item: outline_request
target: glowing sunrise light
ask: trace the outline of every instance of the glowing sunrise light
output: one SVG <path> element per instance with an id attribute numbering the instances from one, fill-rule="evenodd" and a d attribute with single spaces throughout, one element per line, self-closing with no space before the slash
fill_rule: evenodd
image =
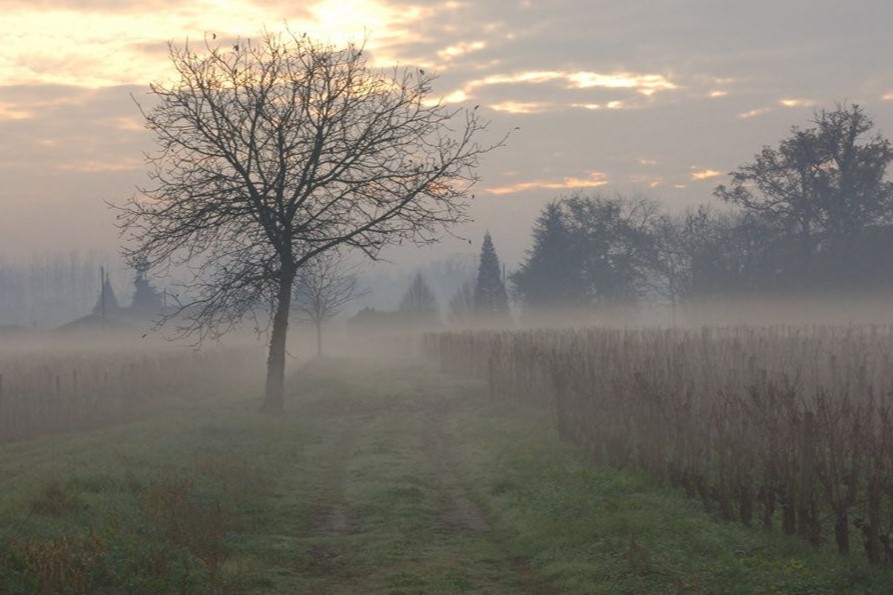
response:
<path id="1" fill-rule="evenodd" d="M 412 26 L 435 10 L 392 5 L 381 0 L 322 0 L 305 7 L 282 8 L 287 4 L 239 0 L 187 0 L 159 11 L 158 3 L 123 3 L 120 8 L 85 10 L 33 7 L 25 3 L 4 10 L 3 23 L 6 36 L 0 48 L 0 85 L 58 84 L 94 89 L 119 85 L 143 84 L 171 76 L 166 47 L 167 39 L 181 45 L 187 40 L 199 46 L 206 36 L 215 35 L 217 40 L 257 37 L 264 29 L 273 33 L 287 30 L 305 32 L 321 41 L 342 45 L 348 42 L 362 42 L 367 36 L 369 50 L 419 40 Z M 378 58 L 392 60 L 383 50 Z"/>
<path id="2" fill-rule="evenodd" d="M 581 72 L 564 75 L 572 88 L 584 89 L 596 87 L 604 88 L 633 89 L 644 95 L 651 95 L 659 91 L 675 90 L 679 88 L 663 76 L 654 74 L 635 74 L 623 72 L 606 74 L 594 72 Z"/>
<path id="3" fill-rule="evenodd" d="M 22 107 L 9 104 L 0 103 L 0 121 L 7 120 L 24 120 L 33 118 L 35 114 L 33 111 L 22 108 Z"/>
<path id="4" fill-rule="evenodd" d="M 506 186 L 487 189 L 486 192 L 496 195 L 503 195 L 538 189 L 561 190 L 587 188 L 592 188 L 607 185 L 609 182 L 605 173 L 601 172 L 591 172 L 588 177 L 584 178 L 574 177 L 566 177 L 559 181 L 539 180 L 523 182 Z"/>
<path id="5" fill-rule="evenodd" d="M 544 102 L 526 102 L 506 101 L 488 106 L 495 111 L 516 114 L 529 114 L 538 113 L 546 110 L 550 105 Z"/>
<path id="6" fill-rule="evenodd" d="M 791 98 L 787 99 L 783 99 L 779 100 L 779 104 L 785 107 L 810 107 L 814 106 L 818 103 L 812 100 L 798 99 Z"/>
<path id="7" fill-rule="evenodd" d="M 474 42 L 461 42 L 457 44 L 449 46 L 444 49 L 439 51 L 438 55 L 441 59 L 448 60 L 461 56 L 465 54 L 481 50 L 486 47 L 486 43 L 481 41 L 476 41 Z"/>
<path id="8" fill-rule="evenodd" d="M 691 180 L 696 181 L 704 180 L 717 177 L 722 175 L 722 172 L 712 169 L 704 169 L 691 172 Z"/>

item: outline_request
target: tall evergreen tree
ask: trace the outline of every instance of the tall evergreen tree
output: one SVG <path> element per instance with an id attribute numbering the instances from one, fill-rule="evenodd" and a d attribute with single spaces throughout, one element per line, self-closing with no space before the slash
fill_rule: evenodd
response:
<path id="1" fill-rule="evenodd" d="M 525 262 L 510 277 L 514 292 L 525 310 L 573 307 L 581 305 L 586 301 L 586 289 L 582 277 L 583 259 L 567 223 L 561 201 L 554 201 L 545 206 L 535 222 L 533 230 L 533 245 L 527 252 Z"/>
<path id="2" fill-rule="evenodd" d="M 509 308 L 507 292 L 502 277 L 502 268 L 489 231 L 485 233 L 480 255 L 477 279 L 474 291 L 474 309 L 477 319 L 481 322 L 487 324 L 506 325 L 509 321 Z"/>

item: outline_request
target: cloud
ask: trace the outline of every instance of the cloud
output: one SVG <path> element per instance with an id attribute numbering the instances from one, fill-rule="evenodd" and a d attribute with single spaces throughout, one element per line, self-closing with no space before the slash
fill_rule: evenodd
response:
<path id="1" fill-rule="evenodd" d="M 188 39 L 199 42 L 212 32 L 220 39 L 256 37 L 264 30 L 275 32 L 290 28 L 339 45 L 351 41 L 362 42 L 367 32 L 375 32 L 369 36 L 368 49 L 372 52 L 379 50 L 374 59 L 392 63 L 387 47 L 417 42 L 421 39 L 414 25 L 439 10 L 413 6 L 404 6 L 382 0 L 323 0 L 301 8 L 282 2 L 263 2 L 248 0 L 219 0 L 210 11 L 200 0 L 186 0 L 174 4 L 170 2 L 69 2 L 18 3 L 11 8 L 4 6 L 3 23 L 5 30 L 17 32 L 0 46 L 0 85 L 21 84 L 63 84 L 97 88 L 126 84 L 141 84 L 165 78 L 171 70 L 162 42 L 169 39 L 180 45 Z M 131 7 L 125 11 L 118 5 Z"/>
<path id="2" fill-rule="evenodd" d="M 542 112 L 550 108 L 550 104 L 543 102 L 526 102 L 507 101 L 488 105 L 490 108 L 496 111 L 514 114 L 532 114 Z"/>
<path id="3" fill-rule="evenodd" d="M 690 172 L 692 173 L 690 175 L 692 181 L 698 181 L 705 180 L 721 176 L 722 172 L 712 169 L 703 169 Z"/>
<path id="4" fill-rule="evenodd" d="M 613 100 L 605 103 L 577 103 L 571 104 L 571 107 L 580 108 L 589 110 L 614 109 L 622 109 L 629 106 L 628 104 L 620 100 Z"/>
<path id="5" fill-rule="evenodd" d="M 447 47 L 437 53 L 438 56 L 443 60 L 449 61 L 466 54 L 484 49 L 486 47 L 486 43 L 482 41 L 476 41 L 472 42 L 461 42 Z"/>
<path id="6" fill-rule="evenodd" d="M 780 99 L 779 104 L 785 107 L 793 108 L 796 107 L 811 107 L 817 105 L 817 102 L 813 100 L 790 98 L 785 99 Z"/>
<path id="7" fill-rule="evenodd" d="M 649 96 L 657 92 L 677 90 L 679 87 L 662 75 L 652 74 L 638 74 L 626 72 L 617 72 L 608 74 L 593 72 L 575 72 L 563 75 L 569 82 L 571 87 L 579 89 L 599 88 L 616 89 L 632 89 L 644 95 Z"/>
<path id="8" fill-rule="evenodd" d="M 505 186 L 486 189 L 488 193 L 496 195 L 502 195 L 518 193 L 526 191 L 539 189 L 558 190 L 565 190 L 600 187 L 609 184 L 606 173 L 600 172 L 590 172 L 589 176 L 585 178 L 573 177 L 565 177 L 561 181 L 537 180 L 517 183 Z"/>
<path id="9" fill-rule="evenodd" d="M 787 109 L 779 100 L 811 101 L 832 108 L 835 100 L 850 99 L 865 106 L 883 132 L 893 132 L 893 66 L 875 59 L 893 50 L 887 25 L 893 18 L 893 2 L 866 0 L 856 9 L 840 0 L 793 0 L 781 3 L 720 3 L 707 0 L 657 0 L 647 3 L 574 0 L 480 2 L 431 0 L 197 0 L 5 0 L 3 4 L 4 44 L 0 45 L 0 200 L 24 208 L 25 201 L 42 197 L 46 205 L 81 201 L 105 213 L 100 199 L 128 196 L 143 177 L 131 167 L 151 145 L 127 92 L 133 91 L 142 100 L 144 83 L 169 75 L 166 41 L 200 43 L 207 31 L 229 45 L 236 37 L 255 36 L 264 27 L 277 31 L 285 25 L 332 43 L 368 38 L 367 53 L 374 66 L 418 66 L 438 75 L 431 95 L 452 104 L 496 106 L 487 113 L 494 138 L 522 123 L 523 133 L 512 137 L 505 148 L 487 155 L 478 171 L 487 189 L 525 193 L 525 201 L 513 201 L 512 226 L 525 227 L 545 200 L 572 187 L 591 188 L 608 182 L 620 193 L 660 184 L 655 196 L 677 207 L 712 200 L 705 183 L 692 179 L 691 163 L 710 164 L 712 170 L 728 171 L 800 119 L 800 102 Z M 479 219 L 506 236 L 506 253 L 523 254 L 523 241 L 496 207 L 490 219 Z M 6 229 L 20 225 L 20 211 L 13 207 L 4 214 Z M 506 204 L 486 191 L 475 208 Z M 98 233 L 87 225 L 81 233 L 88 241 Z M 0 233 L 0 252 L 12 243 Z"/>
<path id="10" fill-rule="evenodd" d="M 652 74 L 639 74 L 624 72 L 603 73 L 588 71 L 555 71 L 523 71 L 510 74 L 496 74 L 470 81 L 466 85 L 466 91 L 470 94 L 474 89 L 495 85 L 540 84 L 556 81 L 563 82 L 566 89 L 629 89 L 648 96 L 660 91 L 671 91 L 680 88 L 662 75 Z"/>
<path id="11" fill-rule="evenodd" d="M 757 108 L 746 111 L 738 114 L 737 117 L 743 119 L 747 119 L 763 115 L 771 111 L 771 108 L 765 107 L 761 108 Z"/>
<path id="12" fill-rule="evenodd" d="M 7 120 L 23 120 L 35 117 L 35 112 L 22 106 L 5 103 L 0 103 L 0 121 Z"/>

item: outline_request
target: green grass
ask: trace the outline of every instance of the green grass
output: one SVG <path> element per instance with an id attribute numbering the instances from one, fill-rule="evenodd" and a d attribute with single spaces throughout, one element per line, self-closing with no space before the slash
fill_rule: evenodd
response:
<path id="1" fill-rule="evenodd" d="M 815 550 L 780 536 L 713 521 L 695 504 L 636 475 L 599 469 L 556 437 L 548 411 L 487 401 L 479 383 L 442 375 L 429 366 L 403 360 L 380 365 L 354 361 L 329 361 L 304 370 L 295 377 L 286 415 L 275 419 L 257 413 L 257 401 L 239 393 L 181 405 L 166 403 L 142 421 L 79 435 L 57 435 L 0 447 L 0 593 L 64 592 L 405 593 L 648 593 L 785 593 L 892 592 L 893 571 L 868 567 L 857 553 L 847 560 L 826 549 Z M 482 511 L 488 527 L 463 526 L 465 517 Z"/>
<path id="2" fill-rule="evenodd" d="M 893 568 L 870 568 L 859 552 L 843 559 L 829 547 L 817 549 L 780 535 L 711 519 L 698 502 L 690 501 L 677 491 L 658 486 L 642 475 L 601 468 L 591 463 L 582 453 L 561 442 L 551 425 L 548 413 L 525 405 L 483 404 L 468 407 L 451 420 L 452 433 L 459 449 L 464 477 L 493 520 L 494 531 L 514 554 L 528 558 L 533 570 L 561 592 L 600 593 L 893 593 Z"/>

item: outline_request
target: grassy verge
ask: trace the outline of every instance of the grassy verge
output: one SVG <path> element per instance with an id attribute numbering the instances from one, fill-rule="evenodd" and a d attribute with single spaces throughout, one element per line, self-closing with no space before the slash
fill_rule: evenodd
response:
<path id="1" fill-rule="evenodd" d="M 0 592 L 5 593 L 228 593 L 287 593 L 754 592 L 891 592 L 893 574 L 776 536 L 713 521 L 679 495 L 655 487 L 644 478 L 597 469 L 555 437 L 547 411 L 487 402 L 478 384 L 446 376 L 413 362 L 368 363 L 337 361 L 304 370 L 296 377 L 285 416 L 274 419 L 256 413 L 257 402 L 237 393 L 182 405 L 166 403 L 142 421 L 79 435 L 58 435 L 0 447 Z"/>
<path id="2" fill-rule="evenodd" d="M 495 532 L 513 554 L 527 558 L 532 569 L 560 592 L 597 593 L 893 593 L 893 571 L 889 568 L 871 568 L 859 553 L 844 559 L 829 547 L 816 549 L 778 534 L 720 522 L 704 513 L 699 503 L 686 500 L 683 494 L 658 486 L 642 475 L 601 468 L 558 439 L 547 412 L 531 407 L 485 402 L 484 397 L 475 405 L 469 405 L 451 419 L 450 428 L 459 453 L 463 476 L 489 515 Z"/>

